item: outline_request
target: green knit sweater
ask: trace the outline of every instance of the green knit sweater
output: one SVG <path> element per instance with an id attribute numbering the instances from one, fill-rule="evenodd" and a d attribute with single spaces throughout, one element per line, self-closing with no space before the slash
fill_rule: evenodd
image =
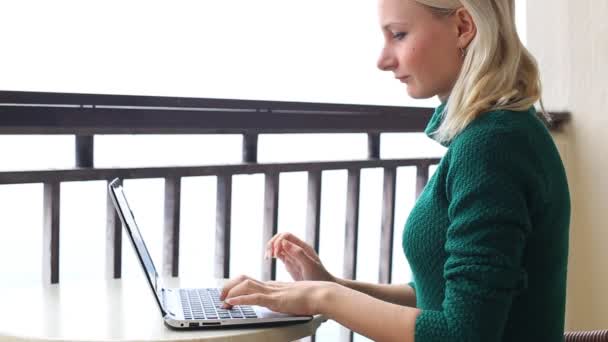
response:
<path id="1" fill-rule="evenodd" d="M 417 307 L 422 310 L 416 321 L 415 342 L 446 341 L 476 341 L 483 342 L 506 341 L 563 341 L 570 204 L 567 182 L 563 165 L 550 134 L 532 108 L 525 112 L 493 111 L 482 114 L 450 142 L 443 145 L 449 148 L 415 205 L 407 221 L 403 235 L 403 248 L 413 273 Z M 430 137 L 442 121 L 443 104 L 435 112 L 425 131 Z"/>

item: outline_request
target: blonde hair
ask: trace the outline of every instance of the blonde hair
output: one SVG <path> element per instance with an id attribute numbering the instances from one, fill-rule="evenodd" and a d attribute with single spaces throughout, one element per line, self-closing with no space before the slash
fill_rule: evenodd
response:
<path id="1" fill-rule="evenodd" d="M 535 59 L 523 45 L 518 36 L 515 25 L 514 0 L 415 0 L 428 7 L 438 16 L 450 15 L 462 6 L 470 13 L 477 29 L 476 35 L 464 51 L 464 61 L 459 76 L 453 87 L 444 110 L 442 123 L 435 133 L 435 138 L 442 142 L 450 141 L 481 113 L 491 110 L 513 110 L 518 111 L 527 110 L 539 100 L 544 113 L 541 95 L 541 87 L 539 71 Z"/>

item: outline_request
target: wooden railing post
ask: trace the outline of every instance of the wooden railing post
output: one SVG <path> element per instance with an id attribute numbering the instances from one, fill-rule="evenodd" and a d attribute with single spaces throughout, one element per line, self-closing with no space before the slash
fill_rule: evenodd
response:
<path id="1" fill-rule="evenodd" d="M 122 270 L 122 223 L 115 209 L 109 194 L 109 189 L 107 186 L 112 181 L 108 179 L 106 186 L 108 194 L 106 197 L 106 243 L 105 254 L 106 274 L 106 278 L 111 279 L 116 279 L 121 278 Z"/>
<path id="2" fill-rule="evenodd" d="M 262 238 L 262 254 L 264 254 L 266 242 L 270 240 L 277 232 L 278 216 L 279 186 L 279 174 L 274 172 L 270 172 L 265 174 L 264 212 L 264 216 Z M 262 264 L 262 280 L 276 280 L 276 258 L 271 258 L 267 260 L 263 259 Z"/>
<path id="3" fill-rule="evenodd" d="M 94 165 L 94 136 L 90 135 L 75 135 L 75 159 L 76 167 L 83 168 L 92 168 Z"/>
<path id="4" fill-rule="evenodd" d="M 321 201 L 322 177 L 322 171 L 308 171 L 307 203 L 305 240 L 309 245 L 313 247 L 316 252 L 319 253 L 320 237 L 320 223 Z M 303 339 L 304 342 L 314 342 L 316 339 L 315 334 L 307 339 Z"/>
<path id="5" fill-rule="evenodd" d="M 60 182 L 44 183 L 43 196 L 43 254 L 43 277 L 44 281 L 48 281 L 52 284 L 59 283 L 60 267 Z"/>
<path id="6" fill-rule="evenodd" d="M 379 283 L 390 284 L 392 277 L 393 250 L 394 230 L 395 200 L 396 174 L 396 168 L 392 167 L 384 169 L 383 194 L 382 215 L 381 219 L 380 256 L 379 279 Z"/>
<path id="7" fill-rule="evenodd" d="M 368 133 L 368 158 L 371 159 L 380 159 L 380 133 Z"/>
<path id="8" fill-rule="evenodd" d="M 322 182 L 322 171 L 308 171 L 308 183 L 307 204 L 306 227 L 305 239 L 308 244 L 312 246 L 317 253 L 319 253 L 320 229 L 321 194 Z"/>
<path id="9" fill-rule="evenodd" d="M 343 274 L 346 279 L 356 279 L 357 249 L 358 232 L 360 188 L 360 169 L 348 169 L 347 196 L 346 218 L 345 235 L 344 260 L 344 270 Z"/>
<path id="10" fill-rule="evenodd" d="M 257 163 L 258 147 L 258 134 L 243 134 L 243 162 L 248 163 Z"/>
<path id="11" fill-rule="evenodd" d="M 181 177 L 172 177 L 170 178 L 165 178 L 164 218 L 163 251 L 163 275 L 175 277 L 179 276 L 179 261 L 180 239 L 180 214 L 181 192 Z"/>
<path id="12" fill-rule="evenodd" d="M 225 174 L 217 177 L 216 225 L 215 244 L 215 278 L 230 278 L 230 244 L 231 230 L 232 174 Z"/>
<path id="13" fill-rule="evenodd" d="M 424 189 L 424 188 L 428 182 L 429 178 L 429 165 L 428 163 L 424 163 L 422 164 L 418 164 L 417 166 L 416 187 L 416 198 L 418 198 Z"/>
<path id="14" fill-rule="evenodd" d="M 360 199 L 360 169 L 348 169 L 346 208 L 345 245 L 344 248 L 344 267 L 343 274 L 346 279 L 356 279 L 358 240 L 359 207 Z M 341 336 L 341 341 L 353 341 L 354 335 L 352 331 L 347 329 L 342 329 Z"/>

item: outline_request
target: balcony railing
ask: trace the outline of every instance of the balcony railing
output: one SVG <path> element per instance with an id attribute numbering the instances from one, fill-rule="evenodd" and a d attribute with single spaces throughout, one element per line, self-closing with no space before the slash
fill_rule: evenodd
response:
<path id="1" fill-rule="evenodd" d="M 345 240 L 343 275 L 352 279 L 356 278 L 358 236 L 359 196 L 361 169 L 382 168 L 384 173 L 382 202 L 380 260 L 378 280 L 382 284 L 391 282 L 396 173 L 397 167 L 416 166 L 416 196 L 420 193 L 428 180 L 430 166 L 440 161 L 436 158 L 380 159 L 380 134 L 387 132 L 422 132 L 432 113 L 430 108 L 262 101 L 191 98 L 26 92 L 2 91 L 0 95 L 0 134 L 67 134 L 75 136 L 75 167 L 67 169 L 0 171 L 0 184 L 44 183 L 43 207 L 43 280 L 52 283 L 59 283 L 60 235 L 60 186 L 61 182 L 143 178 L 165 178 L 163 250 L 162 271 L 164 275 L 179 276 L 180 197 L 182 177 L 217 175 L 215 254 L 215 277 L 229 278 L 232 199 L 232 176 L 242 174 L 265 174 L 265 185 L 262 241 L 268 241 L 277 231 L 279 176 L 283 172 L 303 171 L 308 173 L 306 241 L 319 251 L 322 170 L 348 170 Z M 93 166 L 95 134 L 243 134 L 242 163 L 219 165 L 110 168 L 100 168 Z M 366 133 L 368 137 L 368 158 L 363 160 L 277 163 L 258 163 L 258 135 L 272 133 Z M 107 207 L 106 272 L 108 277 L 120 278 L 122 261 L 121 224 L 109 201 Z M 276 279 L 275 260 L 266 260 L 260 255 L 263 280 Z M 554 113 L 550 115 L 550 127 L 555 129 L 568 117 L 568 113 Z"/>

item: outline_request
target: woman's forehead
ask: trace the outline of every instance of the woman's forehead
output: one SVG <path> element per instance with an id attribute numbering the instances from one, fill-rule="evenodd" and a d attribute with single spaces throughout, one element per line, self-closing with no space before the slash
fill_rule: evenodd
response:
<path id="1" fill-rule="evenodd" d="M 384 27 L 391 24 L 406 24 L 418 17 L 425 11 L 425 7 L 414 0 L 379 0 L 379 15 L 382 26 Z"/>

